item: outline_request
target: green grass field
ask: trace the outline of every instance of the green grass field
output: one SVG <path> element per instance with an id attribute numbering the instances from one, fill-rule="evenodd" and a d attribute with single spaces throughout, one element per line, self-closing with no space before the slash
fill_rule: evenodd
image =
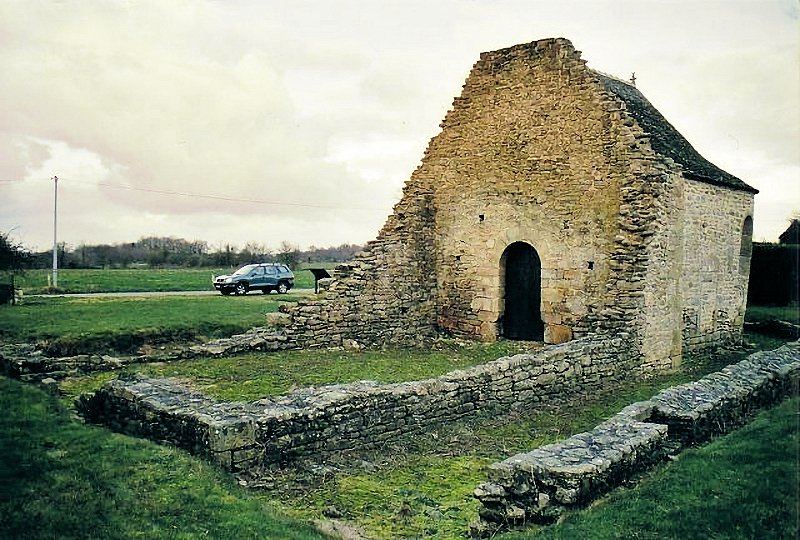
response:
<path id="1" fill-rule="evenodd" d="M 680 370 L 644 381 L 634 381 L 611 394 L 589 396 L 579 405 L 557 411 L 531 410 L 521 414 L 476 419 L 456 425 L 442 426 L 423 437 L 398 440 L 377 451 L 339 462 L 324 473 L 309 475 L 304 469 L 271 471 L 267 491 L 243 491 L 227 476 L 185 453 L 74 422 L 66 409 L 78 393 L 94 389 L 117 373 L 104 373 L 62 381 L 62 398 L 49 397 L 35 388 L 0 378 L 0 399 L 5 413 L 0 418 L 0 538 L 201 538 L 311 538 L 315 534 L 301 523 L 321 518 L 331 508 L 375 538 L 423 538 L 460 539 L 478 512 L 470 491 L 485 478 L 485 465 L 587 429 L 632 402 L 647 398 L 663 388 L 700 377 L 742 357 L 733 353 L 685 358 Z M 619 490 L 588 511 L 572 514 L 562 526 L 538 528 L 508 538 L 784 538 L 796 523 L 797 467 L 797 408 L 796 399 L 770 415 L 759 430 L 737 432 L 659 469 L 638 488 Z M 153 340 L 169 335 L 213 336 L 236 332 L 263 321 L 263 315 L 292 295 L 84 299 L 70 298 L 29 298 L 20 306 L 0 306 L 0 341 L 43 339 L 78 348 L 99 348 L 123 336 L 144 335 Z M 302 351 L 131 366 L 127 370 L 180 378 L 222 399 L 250 400 L 299 386 L 368 379 L 391 382 L 429 377 L 519 351 L 519 343 L 471 344 L 444 342 L 432 350 Z M 764 349 L 779 346 L 781 340 L 751 334 L 744 337 Z"/>
<path id="2" fill-rule="evenodd" d="M 305 540 L 324 538 L 309 526 L 286 517 L 269 498 L 250 493 L 237 486 L 231 477 L 176 449 L 112 433 L 106 430 L 76 422 L 61 404 L 38 388 L 0 377 L 0 406 L 4 412 L 0 419 L 0 469 L 0 538 L 9 539 L 183 539 L 206 538 L 223 539 L 258 538 Z"/>
<path id="3" fill-rule="evenodd" d="M 800 307 L 785 307 L 763 306 L 748 306 L 746 316 L 746 320 L 752 322 L 764 322 L 774 320 L 780 320 L 796 324 L 800 324 Z"/>
<path id="4" fill-rule="evenodd" d="M 0 403 L 5 414 L 0 417 L 0 496 L 0 537 L 25 539 L 70 538 L 319 538 L 306 524 L 334 507 L 347 521 L 357 524 L 373 538 L 416 538 L 461 539 L 478 508 L 470 493 L 485 476 L 482 468 L 503 456 L 586 429 L 630 400 L 637 399 L 642 388 L 599 400 L 560 415 L 537 413 L 518 418 L 490 419 L 434 431 L 427 437 L 386 448 L 383 455 L 367 455 L 359 471 L 331 473 L 310 479 L 301 472 L 274 471 L 272 489 L 250 491 L 240 488 L 230 477 L 182 451 L 75 422 L 57 399 L 36 388 L 0 377 Z M 682 455 L 677 461 L 660 466 L 635 487 L 620 489 L 585 510 L 570 514 L 563 524 L 496 536 L 516 540 L 540 538 L 655 539 L 692 538 L 763 539 L 796 538 L 798 490 L 798 397 L 760 415 L 753 424 Z"/>
<path id="5" fill-rule="evenodd" d="M 160 344 L 176 340 L 189 340 L 228 336 L 264 323 L 264 314 L 276 311 L 281 302 L 296 301 L 302 297 L 294 295 L 265 295 L 257 294 L 240 297 L 200 296 L 105 298 L 38 297 L 25 299 L 22 304 L 0 306 L 0 341 L 15 342 L 31 341 L 40 343 L 64 355 L 86 352 L 129 352 L 145 343 Z"/>
<path id="6" fill-rule="evenodd" d="M 59 269 L 58 274 L 58 290 L 67 293 L 120 292 L 159 291 L 185 291 L 212 290 L 212 276 L 232 273 L 237 268 L 192 268 L 146 269 Z M 49 284 L 48 278 L 51 274 L 51 270 L 29 270 L 24 275 L 16 277 L 16 286 L 23 289 L 26 295 L 46 293 Z M 314 275 L 302 265 L 295 272 L 295 288 L 305 289 L 314 288 Z M 313 267 L 332 268 L 336 263 L 314 263 Z"/>
<path id="7" fill-rule="evenodd" d="M 346 460 L 341 470 L 308 480 L 300 471 L 282 471 L 271 495 L 283 501 L 284 511 L 300 520 L 319 519 L 331 506 L 376 538 L 432 538 L 458 539 L 476 517 L 478 506 L 470 495 L 475 486 L 485 479 L 484 468 L 491 463 L 590 428 L 631 402 L 647 399 L 661 389 L 696 379 L 744 356 L 745 352 L 687 357 L 680 370 L 646 380 L 633 381 L 610 394 L 587 397 L 581 404 L 557 412 L 532 410 L 525 413 L 498 417 L 478 418 L 453 426 L 443 426 L 426 435 L 393 442 L 381 451 L 368 453 L 355 459 L 356 467 Z M 390 382 L 428 377 L 518 351 L 511 342 L 490 345 L 453 343 L 432 351 L 296 351 L 277 354 L 254 354 L 218 359 L 202 359 L 164 364 L 131 366 L 127 371 L 176 377 L 220 399 L 251 400 L 270 394 L 282 393 L 293 387 L 365 379 Z M 71 399 L 79 393 L 94 389 L 116 374 L 107 373 L 63 381 L 60 389 Z M 767 348 L 781 345 L 781 340 L 747 337 Z"/>

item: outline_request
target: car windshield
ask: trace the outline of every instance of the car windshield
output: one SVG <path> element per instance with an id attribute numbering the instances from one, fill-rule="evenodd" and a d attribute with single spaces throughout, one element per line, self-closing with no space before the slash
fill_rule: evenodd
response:
<path id="1" fill-rule="evenodd" d="M 259 265 L 252 264 L 251 265 L 247 265 L 240 268 L 232 275 L 243 275 L 248 273 L 254 268 L 258 266 Z"/>

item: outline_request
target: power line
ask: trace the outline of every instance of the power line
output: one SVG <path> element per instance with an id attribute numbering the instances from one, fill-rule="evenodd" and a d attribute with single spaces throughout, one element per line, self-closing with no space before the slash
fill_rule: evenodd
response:
<path id="1" fill-rule="evenodd" d="M 217 200 L 229 202 L 239 202 L 279 206 L 304 207 L 309 208 L 342 210 L 376 211 L 385 212 L 386 208 L 364 207 L 350 207 L 280 201 L 224 196 L 210 194 L 186 192 L 129 186 L 104 182 L 90 182 L 66 178 L 66 180 L 71 183 L 104 187 L 115 189 L 179 196 L 190 198 Z M 0 180 L 0 183 L 14 183 L 17 181 L 9 180 Z M 59 179 L 64 180 L 63 176 Z"/>

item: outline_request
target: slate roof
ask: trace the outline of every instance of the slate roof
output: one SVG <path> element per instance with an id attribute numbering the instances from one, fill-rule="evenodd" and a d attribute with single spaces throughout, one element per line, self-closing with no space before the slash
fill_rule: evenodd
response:
<path id="1" fill-rule="evenodd" d="M 620 80 L 598 72 L 593 72 L 605 89 L 615 95 L 625 103 L 628 112 L 649 136 L 652 148 L 658 153 L 671 159 L 682 166 L 685 177 L 702 182 L 757 194 L 758 190 L 750 186 L 738 178 L 722 170 L 701 156 L 691 145 L 635 87 Z"/>

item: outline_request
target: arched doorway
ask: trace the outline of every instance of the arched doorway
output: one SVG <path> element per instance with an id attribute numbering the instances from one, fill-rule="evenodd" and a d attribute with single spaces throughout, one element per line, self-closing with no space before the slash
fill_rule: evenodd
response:
<path id="1" fill-rule="evenodd" d="M 540 307 L 541 301 L 541 262 L 537 252 L 531 245 L 523 242 L 515 242 L 508 246 L 501 257 L 501 265 L 504 277 L 504 292 L 505 306 L 502 321 L 502 335 L 508 339 L 542 341 L 544 336 L 544 325 L 541 319 Z"/>

